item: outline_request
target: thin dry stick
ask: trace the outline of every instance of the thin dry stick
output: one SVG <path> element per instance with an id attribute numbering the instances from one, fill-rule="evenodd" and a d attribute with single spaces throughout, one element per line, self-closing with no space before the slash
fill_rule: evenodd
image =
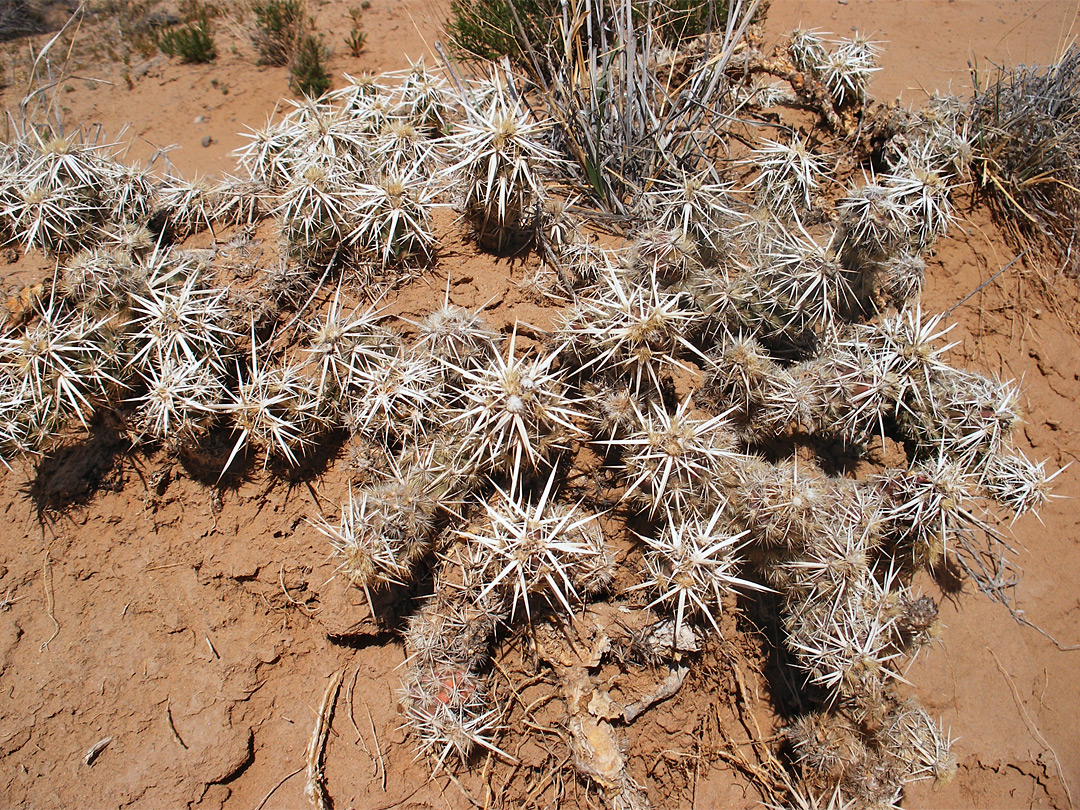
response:
<path id="1" fill-rule="evenodd" d="M 629 723 L 656 704 L 672 697 L 679 691 L 689 671 L 687 667 L 680 667 L 675 670 L 671 670 L 665 680 L 656 686 L 652 692 L 639 700 L 623 708 L 623 721 Z"/>
<path id="2" fill-rule="evenodd" d="M 526 714 L 529 719 L 533 719 L 530 711 L 530 707 L 526 705 L 519 691 L 515 687 L 511 679 L 509 674 L 501 664 L 497 661 L 493 661 L 494 666 L 502 676 L 513 695 L 517 703 L 524 709 Z M 523 689 L 535 682 L 536 679 L 531 678 L 522 688 Z"/>
<path id="3" fill-rule="evenodd" d="M 765 738 L 755 714 L 752 710 L 743 676 L 737 664 L 733 666 L 735 677 L 735 681 L 740 703 L 739 712 L 741 721 L 751 737 L 750 741 L 758 751 L 759 762 L 763 757 L 766 764 L 771 765 L 776 761 L 772 751 L 763 743 L 784 737 L 783 733 L 769 738 Z M 746 726 L 745 718 L 748 714 L 754 727 L 753 731 Z"/>
<path id="4" fill-rule="evenodd" d="M 349 718 L 352 726 L 357 736 L 355 743 L 359 743 L 372 762 L 377 774 L 378 772 L 378 766 L 373 755 L 367 745 L 365 739 L 359 729 L 355 719 L 354 701 L 353 699 L 355 686 L 359 671 L 359 663 L 354 671 L 354 675 L 347 690 L 346 698 L 349 708 Z"/>
<path id="5" fill-rule="evenodd" d="M 188 750 L 188 747 L 180 736 L 175 726 L 171 712 L 171 699 L 167 700 L 166 713 L 167 722 L 172 735 L 175 740 L 184 750 Z"/>
<path id="6" fill-rule="evenodd" d="M 255 810 L 262 810 L 266 803 L 277 790 L 287 781 L 294 776 L 300 773 L 305 769 L 302 765 L 301 767 L 283 777 L 264 797 L 254 809 Z"/>
<path id="7" fill-rule="evenodd" d="M 427 785 L 427 782 L 423 782 L 411 791 L 399 798 L 389 803 L 372 808 L 369 810 L 392 810 L 395 808 L 399 807 L 405 802 L 410 799 L 424 787 Z"/>
<path id="8" fill-rule="evenodd" d="M 787 785 L 762 768 L 753 764 L 739 752 L 732 753 L 718 748 L 714 753 L 726 763 L 741 771 L 755 783 L 760 790 L 778 798 L 784 798 L 788 792 Z"/>
<path id="9" fill-rule="evenodd" d="M 114 738 L 111 735 L 100 740 L 91 747 L 84 756 L 84 764 L 87 766 L 92 766 L 100 754 L 107 748 Z"/>
<path id="10" fill-rule="evenodd" d="M 81 18 L 86 6 L 86 2 L 82 2 L 75 10 L 61 28 L 38 53 L 32 66 L 28 76 L 28 81 L 22 104 L 19 106 L 24 107 L 32 94 L 31 89 L 37 74 L 38 67 L 41 61 L 46 55 L 52 47 L 60 38 L 75 19 L 79 18 L 81 23 Z"/>
<path id="11" fill-rule="evenodd" d="M 306 604 L 301 602 L 293 597 L 289 592 L 284 582 L 284 563 L 282 563 L 279 570 L 279 583 L 282 590 L 288 601 L 300 608 L 302 612 L 310 616 L 310 612 Z"/>
<path id="12" fill-rule="evenodd" d="M 942 317 L 946 317 L 994 281 L 1011 267 L 1025 255 L 1031 249 L 1025 249 L 1004 266 L 962 299 L 956 303 L 945 312 Z"/>
<path id="13" fill-rule="evenodd" d="M 381 781 L 383 793 L 386 791 L 387 781 L 387 776 L 385 762 L 371 713 L 365 700 L 364 704 L 375 743 L 378 760 L 378 765 L 381 772 Z"/>
<path id="14" fill-rule="evenodd" d="M 1034 630 L 1043 636 L 1056 646 L 1062 652 L 1080 651 L 1080 644 L 1064 644 L 1048 632 L 1027 618 L 1024 610 L 1015 608 L 1010 605 L 1006 607 L 1016 622 L 1033 630 Z"/>
<path id="15" fill-rule="evenodd" d="M 987 646 L 985 649 L 991 654 L 999 671 L 1003 676 L 1010 689 L 1015 702 L 1024 722 L 1034 739 L 1050 753 L 1058 770 L 1058 775 L 1066 793 L 1070 809 L 1074 807 L 1071 791 L 1063 771 L 1061 763 L 1055 750 L 1042 735 L 1038 728 L 1031 719 L 1020 696 L 1014 680 L 1001 663 L 993 649 Z"/>
<path id="16" fill-rule="evenodd" d="M 323 766 L 325 751 L 328 740 L 333 711 L 346 668 L 341 668 L 331 679 L 324 694 L 311 740 L 306 754 L 308 777 L 304 793 L 319 810 L 331 810 L 332 805 L 326 787 Z"/>
<path id="17" fill-rule="evenodd" d="M 65 74 L 71 62 L 71 56 L 77 40 L 81 31 L 82 24 L 85 18 L 85 14 L 79 14 L 79 20 L 76 26 L 76 29 L 72 35 L 61 68 L 60 77 L 57 82 L 58 86 L 68 80 Z M 55 110 L 55 115 L 61 135 L 63 135 L 63 129 L 60 125 L 61 119 L 61 113 L 56 107 L 59 94 L 54 93 L 49 101 L 45 114 L 46 121 L 48 120 L 50 113 Z M 77 13 L 85 8 L 85 4 L 81 3 L 76 13 Z M 78 77 L 72 76 L 73 79 Z"/>
<path id="18" fill-rule="evenodd" d="M 691 810 L 697 810 L 697 789 L 700 765 L 701 761 L 700 740 L 698 740 L 696 745 L 697 751 L 694 761 L 694 767 L 691 791 Z"/>
<path id="19" fill-rule="evenodd" d="M 58 636 L 60 629 L 60 624 L 56 619 L 54 613 L 54 598 L 52 586 L 51 561 L 48 546 L 45 551 L 42 572 L 43 586 L 45 591 L 47 615 L 54 625 L 54 629 L 52 635 L 40 645 L 39 652 L 43 652 L 47 650 L 51 642 Z"/>
<path id="20" fill-rule="evenodd" d="M 461 784 L 459 780 L 452 773 L 446 772 L 449 779 L 457 788 L 461 793 L 472 805 L 480 810 L 483 810 L 483 805 L 479 803 L 476 799 L 471 796 Z"/>
<path id="21" fill-rule="evenodd" d="M 542 795 L 549 785 L 569 762 L 573 754 L 568 754 L 557 766 L 549 771 L 536 785 L 529 793 L 525 802 L 526 805 L 534 802 Z"/>
<path id="22" fill-rule="evenodd" d="M 144 572 L 150 572 L 183 566 L 190 565 L 186 562 L 176 562 L 172 563 L 151 566 L 144 569 Z"/>
<path id="23" fill-rule="evenodd" d="M 763 762 L 755 746 L 754 752 L 759 764 L 752 763 L 740 750 L 741 743 L 737 743 L 724 726 L 720 713 L 719 705 L 715 703 L 714 708 L 717 731 L 723 738 L 729 750 L 713 747 L 713 753 L 748 776 L 763 794 L 767 794 L 779 799 L 787 795 L 788 775 L 782 766 L 767 750 L 768 758 Z M 738 709 L 732 704 L 733 709 Z"/>
<path id="24" fill-rule="evenodd" d="M 489 810 L 493 797 L 493 793 L 490 782 L 491 771 L 491 767 L 493 760 L 493 755 L 489 750 L 486 754 L 483 770 L 481 776 L 481 780 L 485 787 L 484 804 L 483 803 L 484 810 Z"/>

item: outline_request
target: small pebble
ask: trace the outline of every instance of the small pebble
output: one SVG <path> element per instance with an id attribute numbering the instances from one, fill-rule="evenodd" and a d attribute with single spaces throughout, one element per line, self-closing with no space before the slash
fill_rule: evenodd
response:
<path id="1" fill-rule="evenodd" d="M 194 124 L 198 125 L 206 122 L 207 118 L 205 116 L 201 115 L 194 119 Z"/>
<path id="2" fill-rule="evenodd" d="M 201 138 L 201 145 L 204 147 L 209 147 L 213 141 L 211 137 L 208 135 Z"/>

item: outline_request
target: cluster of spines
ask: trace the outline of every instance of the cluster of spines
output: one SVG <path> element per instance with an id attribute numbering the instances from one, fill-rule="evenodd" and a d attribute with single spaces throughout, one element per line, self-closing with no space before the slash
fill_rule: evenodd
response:
<path id="1" fill-rule="evenodd" d="M 531 244 L 540 225 L 540 212 L 546 197 L 543 179 L 544 169 L 560 162 L 557 153 L 544 143 L 549 124 L 536 118 L 502 85 L 496 83 L 494 92 L 470 106 L 466 120 L 460 123 L 448 140 L 452 157 L 446 173 L 460 186 L 460 205 L 480 244 L 498 253 L 514 253 Z"/>
<path id="2" fill-rule="evenodd" d="M 674 368 L 686 368 L 680 357 L 696 354 L 692 338 L 702 322 L 701 314 L 691 307 L 687 296 L 670 291 L 659 282 L 655 272 L 646 272 L 641 276 L 629 275 L 610 267 L 588 294 L 579 296 L 577 305 L 566 314 L 555 334 L 564 354 L 570 356 L 578 366 L 613 374 L 630 382 L 636 394 L 644 390 L 660 391 L 662 379 Z"/>
<path id="3" fill-rule="evenodd" d="M 266 339 L 264 308 L 252 308 L 250 324 L 233 321 L 234 297 L 212 286 L 209 272 L 188 253 L 166 245 L 217 224 L 245 226 L 270 213 L 281 220 L 281 231 L 301 267 L 297 274 L 284 267 L 280 286 L 269 274 L 264 285 L 289 307 L 308 306 L 303 267 L 320 267 L 352 250 L 382 266 L 426 263 L 435 248 L 428 216 L 449 175 L 432 171 L 481 148 L 464 129 L 446 141 L 460 105 L 443 80 L 420 64 L 402 74 L 394 88 L 363 78 L 320 100 L 304 100 L 280 121 L 255 134 L 240 159 L 250 178 L 227 177 L 222 183 L 169 176 L 162 180 L 113 160 L 108 148 L 77 137 L 47 141 L 32 133 L 4 151 L 3 204 L 4 232 L 31 247 L 62 254 L 58 282 L 30 319 L 30 327 L 5 336 L 3 367 L 16 377 L 24 367 L 31 375 L 8 386 L 11 417 L 4 455 L 42 449 L 72 418 L 86 426 L 92 413 L 113 394 L 126 395 L 134 410 L 130 423 L 135 440 L 161 441 L 175 449 L 196 442 L 215 425 L 233 424 L 236 438 L 228 464 L 250 444 L 294 466 L 325 430 L 344 423 L 363 434 L 383 433 L 398 440 L 426 429 L 426 413 L 441 402 L 420 385 L 430 377 L 461 382 L 466 374 L 482 373 L 472 356 L 494 357 L 495 334 L 466 322 L 449 325 L 447 363 L 429 363 L 423 348 L 405 353 L 371 311 L 346 317 L 336 298 L 323 322 L 313 327 L 309 350 L 286 359 L 274 338 Z M 521 131 L 519 141 L 528 154 L 509 167 L 498 195 L 535 194 L 540 187 L 529 156 L 547 154 Z M 541 430 L 523 451 L 537 462 L 546 457 L 548 438 Z M 487 94 L 494 105 L 508 105 L 504 88 Z M 487 424 L 473 438 L 478 446 L 486 441 Z M 546 411 L 569 425 L 558 406 Z M 526 387 L 539 367 L 526 369 Z M 543 379 L 535 398 L 544 399 Z M 487 460 L 501 465 L 496 451 Z"/>
<path id="4" fill-rule="evenodd" d="M 502 712 L 498 706 L 492 705 L 486 672 L 496 631 L 509 615 L 503 592 L 483 591 L 482 569 L 488 563 L 473 545 L 458 543 L 447 550 L 437 567 L 434 594 L 410 617 L 405 634 L 407 670 L 403 678 L 402 699 L 407 723 L 416 739 L 420 755 L 429 754 L 435 758 L 435 770 L 452 754 L 464 763 L 480 748 L 499 753 L 494 741 L 501 726 Z M 449 685 L 446 680 L 448 675 L 454 679 Z M 454 694 L 461 689 L 467 694 Z"/>
<path id="5" fill-rule="evenodd" d="M 427 265 L 435 252 L 430 215 L 442 196 L 453 195 L 482 244 L 499 252 L 516 251 L 532 241 L 541 218 L 537 215 L 544 201 L 541 171 L 557 157 L 545 143 L 547 125 L 533 119 L 505 87 L 494 82 L 466 100 L 458 97 L 440 76 L 425 68 L 421 62 L 404 72 L 392 86 L 365 79 L 355 80 L 318 100 L 304 99 L 280 120 L 250 134 L 250 144 L 240 152 L 240 161 L 255 181 L 266 188 L 270 212 L 282 221 L 285 240 L 294 257 L 306 264 L 324 265 L 354 257 L 357 261 L 390 270 Z"/>
<path id="6" fill-rule="evenodd" d="M 897 699 L 888 703 L 879 722 L 867 722 L 842 714 L 811 713 L 800 717 L 785 731 L 805 780 L 800 795 L 809 807 L 814 796 L 832 796 L 838 801 L 835 806 L 876 807 L 898 807 L 904 784 L 932 778 L 936 784 L 947 783 L 955 773 L 956 763 L 950 751 L 951 740 L 948 734 L 913 701 Z"/>
<path id="7" fill-rule="evenodd" d="M 70 258 L 43 296 L 34 303 L 28 323 L 0 338 L 0 368 L 14 395 L 6 404 L 25 415 L 8 414 L 11 424 L 18 427 L 4 444 L 2 455 L 40 452 L 73 421 L 87 427 L 95 413 L 107 409 L 125 413 L 124 400 L 135 406 L 131 421 L 133 436 L 167 442 L 185 440 L 201 433 L 224 401 L 226 377 L 234 346 L 231 318 L 223 302 L 224 293 L 208 285 L 202 267 L 181 252 L 158 247 L 148 252 L 88 251 Z"/>
<path id="8" fill-rule="evenodd" d="M 342 506 L 340 520 L 336 524 L 321 518 L 316 524 L 320 531 L 330 539 L 337 558 L 341 560 L 338 570 L 349 583 L 363 589 L 370 600 L 372 591 L 411 581 L 415 567 L 432 549 L 436 534 L 455 493 L 455 481 L 451 472 L 441 468 L 436 459 L 430 455 L 395 462 L 387 480 L 367 484 L 357 493 L 351 491 L 349 501 Z"/>
<path id="9" fill-rule="evenodd" d="M 317 100 L 304 99 L 279 120 L 249 134 L 250 143 L 239 153 L 240 162 L 255 181 L 265 187 L 268 211 L 282 222 L 282 235 L 291 254 L 304 265 L 319 266 L 351 260 L 389 270 L 426 264 L 432 256 L 431 213 L 442 187 L 433 177 L 443 132 L 440 125 L 452 115 L 451 99 L 442 78 L 428 71 L 420 62 L 392 87 L 361 77 Z"/>
<path id="10" fill-rule="evenodd" d="M 719 634 L 718 616 L 724 604 L 737 591 L 759 591 L 768 589 L 739 575 L 743 560 L 739 553 L 746 540 L 748 532 L 733 533 L 723 511 L 718 509 L 707 519 L 697 517 L 681 520 L 669 515 L 667 525 L 657 538 L 641 537 L 645 545 L 643 581 L 631 590 L 646 589 L 655 597 L 648 607 L 661 605 L 674 614 L 673 638 L 678 646 L 685 619 L 701 617 Z"/>
<path id="11" fill-rule="evenodd" d="M 158 233 L 166 229 L 170 238 L 181 239 L 219 223 L 226 225 L 249 225 L 262 216 L 259 200 L 266 193 L 262 184 L 230 177 L 215 182 L 202 177 L 188 180 L 172 174 L 160 180 L 146 169 L 121 163 L 112 155 L 112 144 L 100 144 L 79 133 L 47 140 L 33 131 L 4 152 L 3 180 L 0 184 L 0 229 L 9 241 L 17 241 L 24 247 L 63 257 L 113 241 L 123 248 L 145 223 L 151 223 Z"/>
<path id="12" fill-rule="evenodd" d="M 789 57 L 796 68 L 813 76 L 825 86 L 837 106 L 857 104 L 865 101 L 870 79 L 879 68 L 876 62 L 881 50 L 878 44 L 857 33 L 851 38 L 828 42 L 818 30 L 800 29 L 792 33 L 788 45 Z"/>

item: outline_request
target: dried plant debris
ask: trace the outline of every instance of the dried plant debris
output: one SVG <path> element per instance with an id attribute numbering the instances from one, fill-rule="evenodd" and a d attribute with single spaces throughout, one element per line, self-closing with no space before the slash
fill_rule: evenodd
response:
<path id="1" fill-rule="evenodd" d="M 1076 225 L 1080 204 L 1080 50 L 1074 45 L 1048 66 L 1023 66 L 1010 70 L 999 68 L 973 100 L 970 112 L 974 173 L 989 200 L 1020 232 L 1040 239 L 1050 246 L 1064 267 L 1073 273 L 1077 272 Z"/>

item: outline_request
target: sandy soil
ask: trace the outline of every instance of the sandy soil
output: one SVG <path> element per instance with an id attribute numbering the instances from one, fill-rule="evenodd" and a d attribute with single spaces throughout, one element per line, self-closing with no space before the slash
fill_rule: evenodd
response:
<path id="1" fill-rule="evenodd" d="M 1046 0 L 1037 3 L 1018 0 L 832 0 L 778 0 L 771 5 L 766 28 L 778 36 L 797 27 L 814 28 L 846 36 L 854 29 L 887 45 L 881 60 L 882 69 L 872 83 L 871 92 L 882 102 L 900 97 L 907 104 L 917 104 L 934 91 L 969 95 L 973 86 L 972 67 L 981 77 L 992 74 L 994 65 L 1047 64 L 1080 35 L 1080 7 L 1075 0 Z"/>
<path id="2" fill-rule="evenodd" d="M 558 701 L 538 705 L 527 719 L 543 732 L 507 738 L 520 767 L 484 761 L 473 771 L 433 780 L 403 731 L 396 696 L 404 650 L 394 628 L 372 626 L 362 594 L 335 579 L 325 540 L 307 521 L 316 514 L 331 515 L 349 490 L 344 449 L 309 475 L 288 477 L 253 466 L 243 478 L 218 487 L 199 470 L 161 455 L 135 454 L 106 429 L 47 460 L 0 474 L 0 716 L 0 807 L 304 808 L 305 753 L 328 677 L 344 667 L 345 675 L 327 751 L 327 784 L 336 808 L 538 806 L 597 807 L 602 800 L 574 778 L 560 734 Z M 906 675 L 923 704 L 952 728 L 960 771 L 949 786 L 910 788 L 905 806 L 949 808 L 1072 807 L 1071 789 L 1080 790 L 1079 651 L 1065 651 L 967 588 L 943 600 L 944 642 L 917 659 Z M 74 80 L 63 98 L 65 121 L 101 125 L 109 137 L 131 139 L 131 158 L 146 161 L 162 146 L 179 145 L 168 157 L 184 175 L 227 172 L 245 127 L 262 125 L 285 90 L 285 69 L 258 68 L 238 22 L 230 22 L 229 43 L 211 66 L 183 66 L 160 55 L 132 56 L 128 66 L 88 51 L 77 73 L 113 84 Z M 969 88 L 968 57 L 1008 64 L 1051 58 L 1074 31 L 1079 3 L 990 0 L 815 0 L 774 0 L 767 29 L 774 37 L 798 24 L 844 33 L 855 27 L 889 43 L 873 92 L 917 103 L 923 90 Z M 632 773 L 659 808 L 755 807 L 759 798 L 744 774 L 724 760 L 732 742 L 773 735 L 784 722 L 769 680 L 767 642 L 730 617 L 727 637 L 677 695 L 625 729 Z M 954 310 L 954 362 L 1023 381 L 1027 422 L 1018 438 L 1021 449 L 1057 468 L 1076 460 L 1080 447 L 1080 352 L 1076 283 L 1020 263 Z M 391 314 L 414 319 L 440 302 L 449 273 L 451 301 L 470 308 L 492 300 L 486 315 L 496 328 L 520 320 L 544 328 L 554 315 L 528 292 L 532 263 L 495 261 L 465 241 L 449 214 L 439 221 L 440 259 L 435 268 L 388 299 Z M 1074 506 L 1080 480 L 1071 468 L 1057 478 L 1057 501 L 1014 527 L 1025 577 L 1017 596 L 1027 618 L 1065 645 L 1080 643 L 1075 571 L 1080 570 L 1080 522 Z M 1012 250 L 982 209 L 970 206 L 931 262 L 924 309 L 947 311 L 1013 258 Z M 394 70 L 431 51 L 446 6 L 420 0 L 374 0 L 364 17 L 369 51 L 355 59 L 336 41 L 333 71 Z M 511 642 L 500 662 L 521 690 L 516 706 L 531 705 L 554 688 L 542 679 L 523 688 L 531 664 Z M 21 287 L 49 270 L 31 256 L 4 270 L 4 288 Z M 319 26 L 339 40 L 345 31 L 346 3 L 328 2 L 318 9 Z M 14 109 L 25 52 L 9 48 L 3 104 Z M 647 691 L 654 674 L 608 674 L 615 689 Z M 85 754 L 106 737 L 112 740 L 88 766 Z"/>

